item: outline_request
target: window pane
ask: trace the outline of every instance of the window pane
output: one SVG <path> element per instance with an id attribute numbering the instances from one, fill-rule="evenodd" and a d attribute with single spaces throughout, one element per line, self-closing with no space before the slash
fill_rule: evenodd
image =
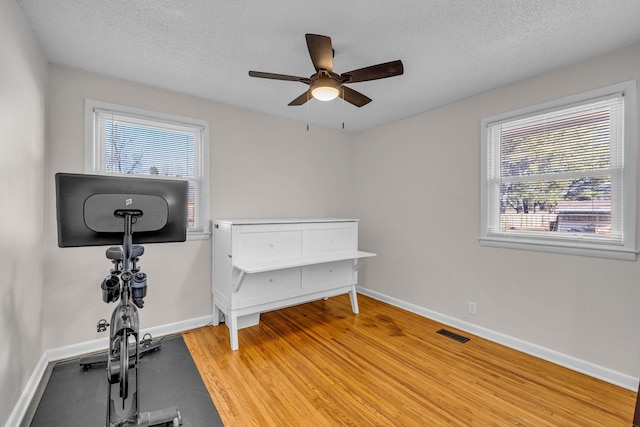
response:
<path id="1" fill-rule="evenodd" d="M 487 130 L 489 162 L 487 166 L 489 187 L 493 189 L 489 199 L 491 212 L 487 231 L 501 233 L 526 232 L 543 236 L 553 234 L 570 238 L 571 234 L 584 233 L 592 236 L 605 235 L 616 241 L 621 241 L 621 211 L 616 211 L 619 219 L 612 222 L 612 208 L 619 207 L 619 202 L 612 203 L 616 189 L 621 183 L 621 163 L 614 155 L 621 152 L 622 97 L 616 96 L 515 119 L 490 124 Z"/>
<path id="2" fill-rule="evenodd" d="M 107 120 L 104 127 L 105 155 L 105 167 L 107 172 L 148 175 L 158 175 L 170 177 L 195 177 L 194 135 L 186 132 L 180 132 L 141 126 L 115 120 Z"/>
<path id="3" fill-rule="evenodd" d="M 630 81 L 482 119 L 483 172 L 481 207 L 481 244 L 487 246 L 631 260 L 636 258 L 635 237 L 637 139 L 636 134 L 636 81 Z"/>
<path id="4" fill-rule="evenodd" d="M 202 200 L 202 192 L 200 187 L 195 181 L 190 181 L 188 189 L 188 228 L 192 228 L 196 227 L 196 224 L 199 224 L 203 221 L 199 218 L 202 214 L 198 208 L 196 208 L 198 205 L 198 200 Z"/>
<path id="5" fill-rule="evenodd" d="M 573 179 L 543 180 L 502 184 L 500 190 L 500 230 L 506 230 L 567 232 L 574 232 L 600 234 L 611 234 L 611 176 L 606 176 Z"/>
<path id="6" fill-rule="evenodd" d="M 135 111 L 124 106 L 122 111 L 117 110 L 118 106 L 109 106 L 105 108 L 96 106 L 92 108 L 94 139 L 93 172 L 101 174 L 155 176 L 174 179 L 182 179 L 189 182 L 188 220 L 188 229 L 192 232 L 206 231 L 205 192 L 205 142 L 206 124 L 192 122 L 187 118 L 155 117 L 153 112 Z"/>
<path id="7" fill-rule="evenodd" d="M 610 167 L 610 112 L 608 108 L 585 114 L 560 118 L 552 120 L 542 120 L 538 123 L 526 126 L 511 125 L 502 127 L 501 138 L 501 176 L 507 177 L 606 169 Z"/>

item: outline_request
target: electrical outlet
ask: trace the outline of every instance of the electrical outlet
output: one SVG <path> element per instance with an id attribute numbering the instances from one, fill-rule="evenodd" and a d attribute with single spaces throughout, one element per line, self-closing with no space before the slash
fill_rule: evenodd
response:
<path id="1" fill-rule="evenodd" d="M 476 303 L 474 302 L 468 302 L 468 310 L 469 314 L 475 315 L 477 314 L 477 310 Z"/>

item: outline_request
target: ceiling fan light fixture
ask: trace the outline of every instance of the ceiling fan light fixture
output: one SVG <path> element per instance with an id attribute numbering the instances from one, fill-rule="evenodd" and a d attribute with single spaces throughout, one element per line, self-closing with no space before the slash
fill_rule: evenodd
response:
<path id="1" fill-rule="evenodd" d="M 340 91 L 340 87 L 339 83 L 334 80 L 330 78 L 321 78 L 314 81 L 311 85 L 311 93 L 312 97 L 321 101 L 329 101 L 334 99 L 339 96 Z"/>
<path id="2" fill-rule="evenodd" d="M 249 76 L 268 79 L 299 82 L 310 86 L 307 90 L 288 104 L 290 106 L 299 106 L 309 102 L 313 98 L 323 101 L 329 101 L 339 97 L 348 103 L 356 107 L 363 107 L 373 100 L 346 85 L 354 83 L 376 80 L 402 75 L 405 71 L 402 62 L 397 60 L 366 67 L 339 74 L 333 72 L 333 62 L 334 52 L 330 37 L 314 34 L 305 34 L 310 57 L 316 72 L 308 77 L 304 77 L 256 71 L 249 71 Z"/>

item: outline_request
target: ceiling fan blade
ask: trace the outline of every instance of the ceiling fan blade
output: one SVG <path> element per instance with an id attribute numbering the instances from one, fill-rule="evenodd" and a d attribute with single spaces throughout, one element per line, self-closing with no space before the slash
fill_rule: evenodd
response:
<path id="1" fill-rule="evenodd" d="M 308 90 L 292 101 L 287 105 L 292 106 L 298 106 L 302 105 L 312 98 L 312 96 L 310 92 L 310 90 Z"/>
<path id="2" fill-rule="evenodd" d="M 351 71 L 342 74 L 340 79 L 344 82 L 353 83 L 381 79 L 395 76 L 402 75 L 404 71 L 402 61 L 398 60 L 375 65 Z"/>
<path id="3" fill-rule="evenodd" d="M 326 36 L 311 34 L 306 34 L 305 36 L 310 56 L 316 71 L 323 69 L 333 73 L 333 51 L 331 38 Z"/>
<path id="4" fill-rule="evenodd" d="M 254 77 L 270 79 L 289 81 L 297 81 L 309 84 L 310 82 L 309 78 L 286 75 L 254 71 L 249 71 L 249 76 Z"/>
<path id="5" fill-rule="evenodd" d="M 367 104 L 372 101 L 372 100 L 363 94 L 343 85 L 341 88 L 340 94 L 339 96 L 346 101 L 356 106 L 357 107 L 361 107 Z"/>

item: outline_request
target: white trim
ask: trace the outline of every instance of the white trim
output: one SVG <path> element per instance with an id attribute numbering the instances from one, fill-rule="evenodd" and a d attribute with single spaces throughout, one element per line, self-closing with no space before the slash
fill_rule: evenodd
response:
<path id="1" fill-rule="evenodd" d="M 638 146 L 637 113 L 637 80 L 630 80 L 609 86 L 508 112 L 482 118 L 480 123 L 481 131 L 481 211 L 479 244 L 485 246 L 526 250 L 634 261 L 638 252 L 636 240 L 636 205 L 637 201 L 636 186 Z M 582 241 L 578 239 L 567 238 L 565 243 L 557 242 L 542 233 L 524 238 L 515 233 L 503 232 L 489 232 L 490 218 L 490 210 L 496 201 L 489 202 L 490 190 L 488 186 L 489 144 L 487 133 L 487 125 L 514 118 L 525 117 L 532 114 L 567 107 L 583 102 L 612 95 L 613 94 L 624 94 L 624 137 L 623 192 L 616 200 L 622 200 L 623 240 L 622 244 L 602 244 L 595 242 Z"/>
<path id="2" fill-rule="evenodd" d="M 111 103 L 85 98 L 84 113 L 84 173 L 97 173 L 94 168 L 95 150 L 94 133 L 94 110 L 99 109 L 137 116 L 149 119 L 154 119 L 184 125 L 202 127 L 202 192 L 200 201 L 203 207 L 202 212 L 202 230 L 191 231 L 187 230 L 187 241 L 208 239 L 210 235 L 209 193 L 210 189 L 210 125 L 208 121 L 154 111 Z"/>
<path id="3" fill-rule="evenodd" d="M 108 349 L 108 337 L 102 338 L 52 349 L 46 351 L 48 362 L 54 362 Z M 154 338 L 173 334 L 193 329 L 207 325 L 212 322 L 212 315 L 202 317 L 145 329 L 139 332 L 140 337 L 147 333 L 151 334 Z"/>
<path id="4" fill-rule="evenodd" d="M 5 427 L 12 427 L 21 425 L 21 423 L 28 409 L 30 404 L 33 399 L 49 363 L 47 359 L 47 352 L 44 352 L 36 365 L 23 390 L 22 393 L 8 419 L 5 424 Z"/>
<path id="5" fill-rule="evenodd" d="M 20 397 L 17 402 L 4 427 L 11 427 L 20 425 L 39 386 L 47 367 L 50 363 L 76 357 L 95 352 L 108 349 L 108 337 L 98 339 L 47 350 L 42 355 L 25 386 Z M 208 315 L 200 317 L 150 328 L 140 331 L 140 337 L 147 333 L 155 337 L 159 337 L 178 333 L 208 325 L 212 323 L 212 315 Z"/>
<path id="6" fill-rule="evenodd" d="M 362 294 L 419 315 L 502 345 L 555 364 L 587 375 L 621 387 L 636 392 L 638 388 L 639 378 L 628 375 L 563 353 L 525 341 L 446 315 L 412 304 L 369 289 L 358 286 L 357 291 Z"/>
<path id="7" fill-rule="evenodd" d="M 613 246 L 597 245 L 593 244 L 588 247 L 580 247 L 579 244 L 570 241 L 564 242 L 553 242 L 555 241 L 542 242 L 538 240 L 529 240 L 508 237 L 482 237 L 478 239 L 482 246 L 542 252 L 547 252 L 580 256 L 584 256 L 631 261 L 635 261 L 638 251 L 630 249 L 628 250 L 620 246 Z"/>

